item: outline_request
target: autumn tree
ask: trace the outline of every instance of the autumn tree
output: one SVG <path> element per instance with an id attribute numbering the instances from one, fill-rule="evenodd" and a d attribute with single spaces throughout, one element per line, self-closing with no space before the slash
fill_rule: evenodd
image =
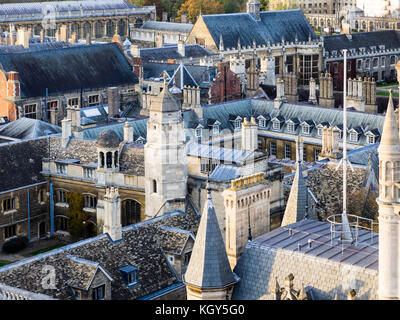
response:
<path id="1" fill-rule="evenodd" d="M 183 3 L 178 12 L 178 16 L 181 16 L 182 14 L 186 14 L 188 19 L 195 23 L 200 13 L 205 14 L 213 14 L 224 13 L 224 4 L 221 2 L 213 0 L 188 0 Z"/>

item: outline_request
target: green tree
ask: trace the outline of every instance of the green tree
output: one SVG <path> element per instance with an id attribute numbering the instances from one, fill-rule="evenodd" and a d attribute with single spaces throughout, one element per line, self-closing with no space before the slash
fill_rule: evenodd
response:
<path id="1" fill-rule="evenodd" d="M 80 193 L 70 192 L 72 193 L 68 193 L 66 197 L 69 205 L 68 222 L 68 232 L 70 233 L 72 241 L 76 241 L 84 236 L 85 228 L 85 223 L 88 219 L 87 215 L 83 210 L 83 206 L 84 202 L 83 197 Z"/>
<path id="2" fill-rule="evenodd" d="M 200 13 L 205 14 L 213 14 L 224 13 L 224 4 L 221 2 L 213 0 L 186 0 L 181 6 L 178 12 L 178 16 L 181 16 L 182 14 L 186 14 L 188 19 L 195 23 Z"/>

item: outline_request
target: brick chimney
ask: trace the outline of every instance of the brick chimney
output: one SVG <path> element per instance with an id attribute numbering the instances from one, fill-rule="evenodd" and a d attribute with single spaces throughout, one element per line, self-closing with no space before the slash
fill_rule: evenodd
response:
<path id="1" fill-rule="evenodd" d="M 120 97 L 119 89 L 116 87 L 111 87 L 107 89 L 108 103 L 108 119 L 111 120 L 112 118 L 119 117 Z"/>
<path id="2" fill-rule="evenodd" d="M 19 76 L 18 72 L 17 72 L 12 71 L 7 73 L 8 80 L 7 81 L 7 111 L 9 120 L 12 121 L 16 120 L 18 118 L 17 111 L 16 102 L 20 97 L 20 87 Z"/>

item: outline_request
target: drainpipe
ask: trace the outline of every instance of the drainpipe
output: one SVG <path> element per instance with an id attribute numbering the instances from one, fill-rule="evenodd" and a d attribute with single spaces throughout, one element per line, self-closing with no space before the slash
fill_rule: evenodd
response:
<path id="1" fill-rule="evenodd" d="M 54 234 L 54 206 L 53 189 L 53 183 L 50 183 L 50 225 L 51 223 L 50 232 L 50 236 L 53 236 Z"/>
<path id="2" fill-rule="evenodd" d="M 29 243 L 31 241 L 30 224 L 30 195 L 29 188 L 27 188 L 27 205 L 28 221 L 28 239 Z"/>

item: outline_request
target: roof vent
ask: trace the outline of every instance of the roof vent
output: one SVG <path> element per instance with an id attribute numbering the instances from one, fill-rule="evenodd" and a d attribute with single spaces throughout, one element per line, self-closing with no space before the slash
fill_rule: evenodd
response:
<path id="1" fill-rule="evenodd" d="M 312 241 L 312 239 L 308 239 L 308 248 L 311 248 L 312 246 L 313 239 Z"/>
<path id="2" fill-rule="evenodd" d="M 298 251 L 301 251 L 301 245 L 302 244 L 298 243 Z"/>

